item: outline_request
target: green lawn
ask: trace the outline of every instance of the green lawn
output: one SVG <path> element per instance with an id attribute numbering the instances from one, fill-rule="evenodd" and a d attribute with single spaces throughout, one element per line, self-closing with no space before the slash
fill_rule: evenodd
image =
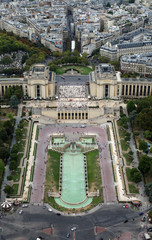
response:
<path id="1" fill-rule="evenodd" d="M 57 210 L 62 211 L 69 212 L 70 210 L 61 206 L 56 203 L 54 197 L 48 197 L 47 202 L 48 203 L 54 208 Z"/>
<path id="2" fill-rule="evenodd" d="M 11 176 L 12 174 L 12 179 L 14 182 L 18 182 L 20 178 L 21 170 L 21 168 L 17 168 L 17 170 L 12 172 Z"/>
<path id="3" fill-rule="evenodd" d="M 46 170 L 46 174 L 45 191 L 45 201 L 48 201 L 48 194 L 47 196 L 48 190 L 50 190 L 53 186 L 54 185 L 55 185 L 57 192 L 59 189 L 59 179 L 60 163 L 60 154 L 56 152 L 49 150 L 48 153 L 48 158 Z"/>
<path id="4" fill-rule="evenodd" d="M 34 146 L 33 155 L 35 160 L 36 156 L 37 148 L 37 143 L 35 143 Z"/>
<path id="5" fill-rule="evenodd" d="M 25 144 L 26 144 L 26 140 L 20 140 L 22 141 L 18 142 L 19 152 L 24 152 Z"/>
<path id="6" fill-rule="evenodd" d="M 38 140 L 39 132 L 39 127 L 37 126 L 36 134 L 35 139 L 36 140 Z"/>
<path id="7" fill-rule="evenodd" d="M 131 182 L 132 182 L 131 175 L 131 169 L 130 168 L 126 168 L 126 172 L 128 181 Z"/>
<path id="8" fill-rule="evenodd" d="M 86 66 L 76 66 L 72 65 L 70 66 L 63 66 L 56 69 L 56 74 L 61 75 L 65 73 L 67 71 L 72 69 L 77 71 L 83 75 L 88 75 L 92 70 L 92 69 Z"/>
<path id="9" fill-rule="evenodd" d="M 123 153 L 124 158 L 125 157 L 127 165 L 130 165 L 132 163 L 133 159 L 133 157 L 127 153 Z"/>
<path id="10" fill-rule="evenodd" d="M 24 121 L 24 127 L 28 127 L 29 122 L 25 120 Z"/>
<path id="11" fill-rule="evenodd" d="M 138 194 L 139 192 L 139 188 L 138 188 L 132 184 L 129 184 L 129 189 L 130 193 L 133 193 Z"/>
<path id="12" fill-rule="evenodd" d="M 18 155 L 18 165 L 19 165 L 22 158 L 24 154 L 25 153 L 18 153 L 17 157 Z"/>
<path id="13" fill-rule="evenodd" d="M 88 179 L 88 185 L 90 190 L 92 186 L 93 188 L 94 186 L 94 190 L 101 189 L 101 173 L 100 168 L 99 155 L 99 151 L 97 150 L 90 152 L 86 154 L 87 162 Z"/>
<path id="14" fill-rule="evenodd" d="M 31 167 L 30 180 L 31 181 L 33 181 L 34 169 L 34 165 L 32 166 Z"/>
<path id="15" fill-rule="evenodd" d="M 122 150 L 125 151 L 127 151 L 129 147 L 128 143 L 126 143 L 126 141 L 121 139 L 120 141 Z"/>
<path id="16" fill-rule="evenodd" d="M 22 138 L 25 139 L 26 139 L 27 133 L 27 128 L 24 128 L 22 132 L 23 133 Z"/>
<path id="17" fill-rule="evenodd" d="M 120 138 L 124 138 L 125 136 L 126 131 L 122 128 L 119 128 L 118 132 L 119 130 L 119 134 Z"/>
<path id="18" fill-rule="evenodd" d="M 14 184 L 12 185 L 13 189 L 13 194 L 11 195 L 17 195 L 18 191 L 19 184 Z"/>

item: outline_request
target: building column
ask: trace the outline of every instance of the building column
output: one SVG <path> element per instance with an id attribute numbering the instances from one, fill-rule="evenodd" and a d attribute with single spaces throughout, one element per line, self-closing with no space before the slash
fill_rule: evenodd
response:
<path id="1" fill-rule="evenodd" d="M 133 84 L 131 84 L 131 96 L 133 96 Z"/>
<path id="2" fill-rule="evenodd" d="M 135 84 L 135 95 L 133 96 L 137 96 L 137 84 Z"/>
<path id="3" fill-rule="evenodd" d="M 142 94 L 143 97 L 144 95 L 144 86 L 146 85 L 143 85 Z"/>
<path id="4" fill-rule="evenodd" d="M 126 84 L 124 84 L 124 96 L 126 96 Z"/>
<path id="5" fill-rule="evenodd" d="M 146 96 L 148 96 L 148 85 L 147 83 L 146 90 Z"/>

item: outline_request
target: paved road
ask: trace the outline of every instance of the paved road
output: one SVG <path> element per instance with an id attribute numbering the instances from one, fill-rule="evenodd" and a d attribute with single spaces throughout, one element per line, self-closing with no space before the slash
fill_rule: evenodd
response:
<path id="1" fill-rule="evenodd" d="M 52 212 L 48 212 L 47 209 L 42 209 L 42 206 L 34 206 L 30 205 L 29 207 L 23 210 L 23 214 L 19 216 L 18 212 L 20 208 L 13 214 L 8 214 L 1 219 L 0 220 L 0 227 L 4 230 L 0 234 L 0 240 L 35 240 L 39 236 L 43 236 L 45 240 L 53 239 L 58 240 L 66 239 L 66 234 L 70 233 L 70 240 L 74 239 L 71 229 L 74 225 L 77 229 L 75 235 L 75 240 L 82 240 L 86 239 L 91 240 L 98 240 L 102 238 L 105 240 L 113 240 L 119 237 L 123 234 L 127 234 L 132 236 L 132 238 L 128 237 L 127 240 L 134 240 L 141 239 L 137 237 L 141 230 L 140 227 L 140 221 L 139 214 L 135 212 L 130 209 L 123 209 L 121 205 L 108 205 L 103 206 L 97 211 L 91 214 L 83 216 L 59 216 Z M 53 228 L 53 235 L 51 236 L 44 233 L 49 229 L 49 233 L 51 225 Z M 128 222 L 124 223 L 127 218 Z M 126 239 L 124 238 L 119 238 L 120 239 Z M 94 231 L 97 230 L 97 232 Z"/>
<path id="2" fill-rule="evenodd" d="M 89 76 L 87 74 L 86 76 L 82 75 L 66 75 L 62 76 L 64 75 L 61 76 L 57 75 L 56 77 L 56 81 L 58 85 L 82 85 L 86 84 L 89 80 Z"/>
<path id="3" fill-rule="evenodd" d="M 114 202 L 116 201 L 114 189 L 112 168 L 111 163 L 108 144 L 107 142 L 106 131 L 104 128 L 97 127 L 77 128 L 73 128 L 71 127 L 50 125 L 41 129 L 40 128 L 39 134 L 38 145 L 36 161 L 34 175 L 33 186 L 31 198 L 31 203 L 41 203 L 43 202 L 44 194 L 45 174 L 46 170 L 47 150 L 48 152 L 47 147 L 49 143 L 49 139 L 52 134 L 62 133 L 69 138 L 70 135 L 71 140 L 74 140 L 76 134 L 80 136 L 85 133 L 86 134 L 93 134 L 97 136 L 97 143 L 99 147 L 100 151 L 100 156 L 99 154 L 100 159 L 101 171 L 103 189 L 104 197 L 104 201 L 109 203 Z"/>

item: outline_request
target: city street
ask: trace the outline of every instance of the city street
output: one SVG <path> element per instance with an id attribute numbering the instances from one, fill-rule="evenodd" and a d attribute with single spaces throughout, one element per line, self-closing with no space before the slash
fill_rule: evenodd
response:
<path id="1" fill-rule="evenodd" d="M 47 208 L 43 209 L 41 205 L 37 206 L 31 205 L 27 208 L 23 208 L 23 212 L 20 216 L 18 212 L 22 208 L 20 207 L 14 214 L 7 213 L 0 221 L 1 232 L 0 239 L 3 240 L 35 240 L 38 236 L 44 237 L 45 240 L 54 239 L 58 240 L 62 239 L 66 239 L 67 233 L 71 234 L 70 235 L 69 239 L 73 239 L 82 240 L 86 239 L 91 240 L 96 240 L 100 239 L 109 240 L 125 239 L 130 240 L 142 239 L 137 237 L 142 230 L 140 227 L 140 218 L 138 212 L 130 209 L 124 209 L 122 205 L 114 204 L 112 205 L 104 205 L 99 209 L 91 214 L 79 216 L 67 216 L 57 215 L 56 213 L 47 211 Z M 71 227 L 76 227 L 75 232 L 71 231 Z M 125 234 L 129 238 L 121 238 L 121 236 L 125 236 Z M 126 219 L 129 221 L 125 223 Z"/>

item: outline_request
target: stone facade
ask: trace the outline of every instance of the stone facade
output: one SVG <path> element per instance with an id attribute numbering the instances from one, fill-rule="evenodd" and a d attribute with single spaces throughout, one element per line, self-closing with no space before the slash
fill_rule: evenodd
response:
<path id="1" fill-rule="evenodd" d="M 133 78 L 121 78 L 120 73 L 115 73 L 114 67 L 108 64 L 102 64 L 98 66 L 96 66 L 95 71 L 90 73 L 89 77 L 90 83 L 90 91 L 91 97 L 95 98 L 96 99 L 102 99 L 106 98 L 113 99 L 117 99 L 126 97 L 127 98 L 136 98 L 140 97 L 151 96 L 152 94 L 152 79 L 147 78 L 139 78 L 141 77 Z"/>
<path id="2" fill-rule="evenodd" d="M 126 97 L 127 98 L 135 98 L 148 96 L 152 95 L 152 79 L 148 78 L 139 78 L 141 77 L 133 78 L 121 78 L 120 72 L 116 73 L 114 67 L 109 64 L 101 64 L 95 67 L 95 71 L 90 73 L 88 77 L 89 79 L 89 95 L 89 99 L 118 99 Z M 23 78 L 0 78 L 0 96 L 4 96 L 7 88 L 9 87 L 18 85 L 18 86 L 22 87 L 25 96 L 30 99 L 43 99 L 48 100 L 55 96 L 55 87 L 56 75 L 54 72 L 50 72 L 48 67 L 43 64 L 36 64 L 32 66 L 29 72 L 25 72 Z M 76 111 L 72 112 L 72 115 L 70 112 L 62 111 L 64 108 L 64 104 L 62 107 L 58 107 L 58 112 L 57 110 L 55 114 L 56 118 L 60 119 L 64 118 L 65 119 L 78 119 L 89 118 L 89 116 L 91 109 L 86 111 L 87 107 L 87 104 L 90 100 L 86 97 L 84 102 L 84 108 L 82 105 L 81 110 L 85 109 L 82 113 L 80 110 L 80 106 L 76 106 Z M 97 110 L 97 115 L 100 115 L 99 111 L 96 107 L 92 111 L 96 112 Z M 83 102 L 81 98 L 78 102 Z M 60 106 L 60 104 L 57 105 Z M 86 109 L 85 107 L 86 103 Z"/>
<path id="3" fill-rule="evenodd" d="M 29 72 L 25 72 L 24 74 L 24 78 L 8 78 L 0 79 L 0 94 L 2 97 L 5 93 L 7 88 L 9 87 L 18 85 L 22 87 L 24 94 L 24 96 L 27 96 L 28 98 L 35 99 L 48 99 L 54 96 L 55 94 L 55 83 L 54 78 L 55 80 L 55 74 L 54 72 L 50 72 L 48 67 L 47 67 L 43 64 L 36 64 L 32 66 Z"/>

